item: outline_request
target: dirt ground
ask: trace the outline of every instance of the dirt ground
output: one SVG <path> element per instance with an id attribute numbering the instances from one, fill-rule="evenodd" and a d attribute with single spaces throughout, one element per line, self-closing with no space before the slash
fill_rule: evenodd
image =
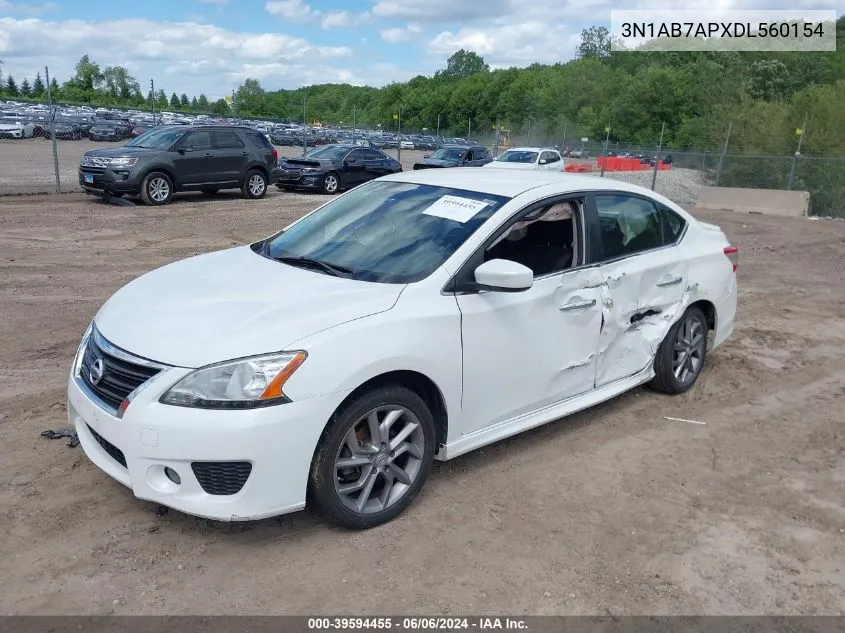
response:
<path id="1" fill-rule="evenodd" d="M 703 219 L 720 224 L 740 249 L 740 314 L 733 339 L 711 356 L 697 387 L 682 397 L 666 397 L 642 388 L 598 407 L 448 462 L 438 464 L 418 500 L 397 521 L 364 533 L 350 533 L 327 525 L 308 512 L 247 524 L 216 524 L 171 511 L 161 516 L 91 464 L 80 449 L 39 437 L 41 431 L 66 425 L 65 380 L 77 342 L 101 303 L 124 283 L 153 268 L 183 257 L 261 238 L 321 202 L 321 197 L 274 192 L 262 201 L 245 201 L 234 196 L 187 196 L 162 209 L 105 205 L 76 194 L 60 197 L 0 198 L 0 521 L 0 612 L 4 614 L 503 614 L 845 614 L 845 428 L 841 411 L 845 392 L 845 278 L 845 223 L 697 211 Z M 706 423 L 666 421 L 665 416 Z"/>

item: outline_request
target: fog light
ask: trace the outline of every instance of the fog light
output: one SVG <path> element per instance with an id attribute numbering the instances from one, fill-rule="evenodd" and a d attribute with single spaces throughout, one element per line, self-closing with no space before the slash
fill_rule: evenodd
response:
<path id="1" fill-rule="evenodd" d="M 165 476 L 172 482 L 178 485 L 181 484 L 181 480 L 177 472 L 169 467 L 165 467 L 164 472 Z"/>

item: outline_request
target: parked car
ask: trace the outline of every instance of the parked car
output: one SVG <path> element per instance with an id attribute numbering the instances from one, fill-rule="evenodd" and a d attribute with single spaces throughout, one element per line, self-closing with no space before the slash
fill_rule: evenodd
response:
<path id="1" fill-rule="evenodd" d="M 34 137 L 34 127 L 32 123 L 21 119 L 2 118 L 0 121 L 0 138 L 9 138 L 22 139 Z"/>
<path id="2" fill-rule="evenodd" d="M 409 139 L 405 139 L 400 141 L 400 148 L 403 149 L 411 150 L 415 149 L 415 145 L 413 141 Z"/>
<path id="3" fill-rule="evenodd" d="M 132 128 L 131 124 L 117 120 L 101 120 L 94 124 L 89 131 L 88 138 L 93 141 L 120 141 L 130 137 Z"/>
<path id="4" fill-rule="evenodd" d="M 290 132 L 270 132 L 270 138 L 273 145 L 282 146 L 303 146 L 303 141 L 302 136 L 296 135 Z"/>
<path id="5" fill-rule="evenodd" d="M 491 154 L 486 148 L 476 145 L 449 145 L 442 147 L 431 154 L 424 157 L 422 161 L 414 164 L 413 169 L 416 170 L 434 168 L 477 166 L 479 167 L 485 165 L 493 160 Z"/>
<path id="6" fill-rule="evenodd" d="M 494 170 L 433 170 L 393 174 L 353 189 L 263 240 L 174 262 L 135 279 L 112 296 L 97 313 L 78 347 L 68 380 L 68 416 L 90 461 L 143 499 L 198 516 L 226 521 L 257 519 L 299 510 L 309 503 L 327 518 L 347 528 L 368 528 L 391 520 L 405 510 L 426 482 L 434 459 L 447 460 L 612 398 L 645 383 L 672 395 L 689 391 L 702 372 L 712 331 L 711 349 L 720 346 L 732 333 L 737 305 L 736 250 L 717 226 L 700 222 L 681 207 L 648 189 L 609 179 L 530 172 L 509 174 Z M 537 470 L 555 468 L 538 454 Z"/>
<path id="7" fill-rule="evenodd" d="M 336 194 L 342 189 L 348 189 L 382 176 L 402 171 L 401 163 L 375 148 L 366 148 L 351 144 L 329 144 L 312 150 L 300 157 L 279 160 L 279 174 L 277 184 L 279 189 L 290 191 L 297 189 L 307 189 L 319 191 L 326 194 Z"/>
<path id="8" fill-rule="evenodd" d="M 83 136 L 83 130 L 77 123 L 69 121 L 60 121 L 54 121 L 53 128 L 56 139 L 73 140 L 80 140 Z M 45 131 L 44 138 L 51 139 L 53 137 L 49 125 Z"/>
<path id="9" fill-rule="evenodd" d="M 529 170 L 551 170 L 562 171 L 564 167 L 563 159 L 557 150 L 547 148 L 529 147 L 507 149 L 492 161 L 483 166 L 487 168 L 516 169 Z"/>
<path id="10" fill-rule="evenodd" d="M 575 158 L 588 158 L 589 154 L 587 150 L 579 149 L 574 149 L 569 152 L 568 156 Z"/>
<path id="11" fill-rule="evenodd" d="M 139 195 L 147 205 L 162 205 L 170 202 L 174 192 L 198 190 L 212 195 L 221 189 L 240 188 L 245 198 L 263 198 L 269 182 L 275 182 L 278 176 L 278 153 L 260 131 L 245 127 L 208 125 L 204 126 L 165 126 L 156 128 L 132 140 L 123 147 L 92 150 L 83 155 L 79 168 L 79 183 L 87 193 L 118 195 Z"/>

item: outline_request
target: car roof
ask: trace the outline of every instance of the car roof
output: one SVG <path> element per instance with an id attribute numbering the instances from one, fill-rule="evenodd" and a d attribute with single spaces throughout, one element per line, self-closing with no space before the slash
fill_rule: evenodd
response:
<path id="1" fill-rule="evenodd" d="M 379 180 L 413 183 L 447 187 L 512 198 L 534 189 L 545 188 L 543 196 L 583 191 L 604 190 L 613 190 L 644 194 L 656 199 L 661 199 L 654 192 L 639 186 L 605 177 L 572 174 L 556 171 L 543 171 L 535 172 L 522 170 L 480 169 L 460 167 L 454 168 L 405 171 L 385 176 Z"/>
<path id="2" fill-rule="evenodd" d="M 510 147 L 503 151 L 530 151 L 534 152 L 547 151 L 558 151 L 554 148 L 550 147 Z"/>

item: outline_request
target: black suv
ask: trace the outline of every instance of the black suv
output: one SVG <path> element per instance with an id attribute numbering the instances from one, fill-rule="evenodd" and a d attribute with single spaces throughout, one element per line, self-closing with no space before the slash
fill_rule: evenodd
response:
<path id="1" fill-rule="evenodd" d="M 83 154 L 79 169 L 79 183 L 87 193 L 117 195 L 139 195 L 147 205 L 162 205 L 168 203 L 175 191 L 200 191 L 211 194 L 225 188 L 239 188 L 246 198 L 262 198 L 266 193 L 268 183 L 278 180 L 277 152 L 263 134 L 252 128 L 220 125 L 192 126 L 179 125 L 154 128 L 132 140 L 123 147 L 92 150 Z"/>

